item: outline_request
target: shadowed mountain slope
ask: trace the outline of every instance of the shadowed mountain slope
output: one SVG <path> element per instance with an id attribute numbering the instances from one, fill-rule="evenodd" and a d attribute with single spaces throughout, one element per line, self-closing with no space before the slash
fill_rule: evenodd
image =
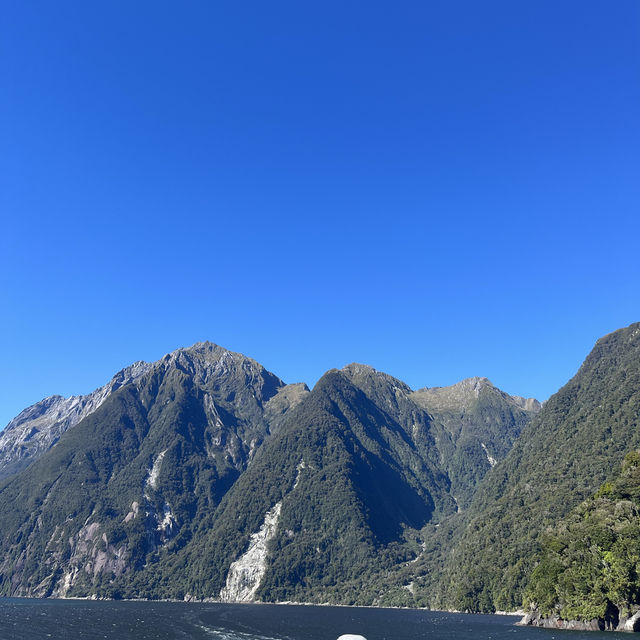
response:
<path id="1" fill-rule="evenodd" d="M 457 511 L 456 499 L 451 493 L 452 482 L 443 463 L 449 453 L 456 453 L 455 442 L 448 430 L 413 399 L 413 392 L 404 383 L 369 367 L 356 364 L 326 373 L 309 395 L 286 417 L 279 432 L 265 443 L 255 460 L 223 500 L 208 530 L 188 551 L 189 559 L 181 562 L 187 566 L 198 565 L 198 558 L 208 559 L 199 571 L 200 580 L 189 582 L 189 591 L 199 597 L 224 597 L 228 599 L 245 599 L 246 595 L 269 601 L 283 600 L 371 604 L 379 597 L 378 580 L 380 572 L 413 559 L 419 550 L 416 541 L 419 531 L 429 522 L 435 523 Z M 252 540 L 276 511 L 278 516 L 262 557 L 263 572 L 253 572 L 245 559 L 251 556 Z M 517 406 L 510 407 L 522 422 L 504 421 L 500 427 L 507 442 L 530 417 Z M 473 450 L 486 470 L 490 467 L 485 451 L 479 444 Z M 243 580 L 233 582 L 237 567 L 247 564 Z M 459 455 L 471 462 L 474 455 L 464 451 Z M 484 428 L 497 430 L 496 423 Z"/>

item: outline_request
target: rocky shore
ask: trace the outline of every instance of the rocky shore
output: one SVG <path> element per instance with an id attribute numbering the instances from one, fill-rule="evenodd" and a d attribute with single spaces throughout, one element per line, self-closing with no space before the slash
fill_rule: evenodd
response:
<path id="1" fill-rule="evenodd" d="M 587 621 L 575 620 L 568 620 L 563 618 L 559 615 L 545 617 L 535 610 L 525 614 L 521 620 L 516 624 L 522 626 L 534 626 L 553 629 L 559 629 L 585 631 L 610 631 L 633 632 L 640 631 L 640 610 L 636 611 L 632 616 L 626 617 L 619 615 L 617 608 L 611 607 L 606 613 L 604 617 Z"/>

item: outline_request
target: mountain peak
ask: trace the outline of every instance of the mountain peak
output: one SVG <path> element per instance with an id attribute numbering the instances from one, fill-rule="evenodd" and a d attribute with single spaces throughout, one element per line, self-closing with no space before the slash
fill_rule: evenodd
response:
<path id="1" fill-rule="evenodd" d="M 420 399 L 432 409 L 442 410 L 465 407 L 474 402 L 478 399 L 482 390 L 487 389 L 493 390 L 497 388 L 492 384 L 488 378 L 476 376 L 464 379 L 450 386 L 425 388 L 417 390 L 414 394 L 418 400 Z"/>
<path id="2" fill-rule="evenodd" d="M 536 413 L 540 411 L 542 407 L 542 403 L 535 398 L 527 398 L 520 396 L 511 396 L 512 400 L 519 406 L 526 411 L 528 411 Z"/>
<path id="3" fill-rule="evenodd" d="M 180 352 L 188 352 L 204 354 L 213 354 L 220 355 L 226 353 L 234 353 L 229 350 L 217 344 L 210 341 L 199 341 L 189 346 L 176 349 L 173 353 Z M 240 354 L 232 354 L 235 355 L 242 355 Z"/>
<path id="4" fill-rule="evenodd" d="M 165 356 L 162 360 L 173 361 L 179 360 L 185 356 L 196 359 L 205 363 L 212 364 L 221 363 L 220 367 L 225 364 L 229 365 L 232 363 L 251 367 L 264 371 L 264 367 L 258 362 L 252 358 L 241 353 L 232 351 L 210 341 L 204 341 L 202 342 L 197 342 L 190 346 L 176 349 Z"/>
<path id="5" fill-rule="evenodd" d="M 215 343 L 208 341 L 201 341 L 193 344 L 187 347 L 181 347 L 165 355 L 162 359 L 171 361 L 179 358 L 183 355 L 194 357 L 210 362 L 214 362 L 223 358 L 230 359 L 247 359 L 241 354 L 232 352 L 225 348 Z"/>
<path id="6" fill-rule="evenodd" d="M 254 402 L 262 403 L 267 402 L 284 386 L 284 382 L 261 366 L 257 361 L 208 341 L 195 343 L 191 346 L 177 349 L 153 363 L 138 361 L 120 370 L 105 385 L 86 395 L 71 396 L 67 398 L 57 395 L 46 398 L 27 408 L 11 421 L 0 434 L 0 479 L 16 473 L 30 464 L 56 443 L 62 434 L 98 409 L 110 395 L 122 387 L 131 383 L 138 385 L 143 383 L 145 374 L 152 372 L 166 373 L 173 369 L 179 370 L 194 380 L 199 385 L 210 386 L 221 393 L 223 388 L 230 399 L 238 395 L 238 403 L 243 397 L 247 406 L 253 407 Z M 287 409 L 303 391 L 297 390 L 289 391 L 293 398 L 283 404 Z"/>
<path id="7" fill-rule="evenodd" d="M 374 381 L 378 384 L 383 384 L 391 388 L 407 393 L 411 393 L 411 388 L 404 382 L 390 375 L 380 371 L 369 365 L 357 363 L 351 363 L 342 368 L 341 371 L 349 380 L 358 386 L 362 387 L 363 383 L 367 388 Z"/>
<path id="8" fill-rule="evenodd" d="M 542 406 L 536 399 L 510 395 L 496 387 L 488 378 L 476 376 L 464 379 L 450 386 L 442 387 L 422 388 L 413 393 L 414 398 L 430 410 L 442 411 L 467 409 L 477 402 L 482 392 L 501 395 L 508 403 L 526 411 L 537 412 Z"/>
<path id="9" fill-rule="evenodd" d="M 451 385 L 446 386 L 426 387 L 420 389 L 417 391 L 431 391 L 435 393 L 440 391 L 456 389 L 463 391 L 478 391 L 483 387 L 487 387 L 496 388 L 494 384 L 486 377 L 480 376 L 472 376 L 459 381 Z"/>

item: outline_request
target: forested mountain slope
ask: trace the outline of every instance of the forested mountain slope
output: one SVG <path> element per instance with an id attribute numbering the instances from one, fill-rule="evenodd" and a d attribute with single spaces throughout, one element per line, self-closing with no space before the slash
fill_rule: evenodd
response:
<path id="1" fill-rule="evenodd" d="M 216 598 L 231 600 L 283 600 L 375 603 L 385 597 L 384 572 L 413 563 L 436 527 L 468 504 L 480 479 L 506 452 L 536 411 L 535 403 L 508 396 L 483 379 L 471 379 L 449 388 L 413 391 L 401 381 L 361 364 L 327 372 L 311 392 L 303 385 L 287 385 L 252 359 L 205 342 L 144 365 L 137 375 L 110 389 L 99 405 L 61 435 L 58 441 L 27 468 L 0 485 L 0 508 L 4 515 L 0 536 L 0 591 L 6 595 L 57 596 Z"/>
<path id="2" fill-rule="evenodd" d="M 198 581 L 187 580 L 189 592 L 199 597 L 326 602 L 372 604 L 381 598 L 380 572 L 412 560 L 420 552 L 419 532 L 428 522 L 435 523 L 459 509 L 450 488 L 461 483 L 453 481 L 448 468 L 450 453 L 466 460 L 471 468 L 491 468 L 479 439 L 510 440 L 531 415 L 500 395 L 500 403 L 492 416 L 500 415 L 504 420 L 486 421 L 472 439 L 470 433 L 459 452 L 450 431 L 414 400 L 414 393 L 403 382 L 363 365 L 353 365 L 326 373 L 310 394 L 285 418 L 279 431 L 265 443 L 254 461 L 223 500 L 209 528 L 188 550 L 185 566 L 201 566 Z M 252 538 L 274 516 L 262 573 L 248 570 L 241 581 L 229 567 L 236 562 L 236 569 L 248 565 L 247 553 Z M 465 415 L 465 408 L 457 407 L 459 415 Z M 505 415 L 503 403 L 510 405 Z"/>
<path id="3" fill-rule="evenodd" d="M 526 427 L 504 460 L 489 472 L 478 490 L 458 532 L 460 538 L 451 551 L 441 545 L 430 568 L 437 567 L 442 577 L 436 586 L 430 585 L 429 601 L 433 605 L 474 611 L 511 610 L 521 607 L 523 594 L 540 549 L 539 535 L 548 526 L 554 525 L 579 503 L 593 493 L 614 471 L 626 452 L 640 447 L 640 324 L 634 324 L 600 339 L 575 376 L 557 393 L 546 402 L 537 417 Z M 444 557 L 444 567 L 438 564 Z"/>
<path id="4" fill-rule="evenodd" d="M 626 631 L 640 630 L 640 453 L 634 451 L 626 455 L 621 470 L 592 496 L 574 509 L 556 525 L 544 531 L 541 538 L 541 551 L 529 584 L 525 591 L 525 603 L 530 610 L 523 623 L 552 627 L 606 629 Z"/>
<path id="5" fill-rule="evenodd" d="M 8 479 L 0 489 L 0 509 L 4 515 L 0 532 L 0 583 L 3 594 L 48 596 L 83 595 L 118 595 L 111 582 L 123 573 L 133 574 L 147 565 L 159 548 L 181 548 L 191 539 L 193 523 L 212 511 L 245 468 L 272 427 L 276 428 L 286 411 L 308 391 L 302 386 L 288 386 L 253 360 L 206 342 L 174 352 L 153 365 L 138 379 L 117 389 L 93 412 L 63 434 L 57 444 L 24 471 Z"/>

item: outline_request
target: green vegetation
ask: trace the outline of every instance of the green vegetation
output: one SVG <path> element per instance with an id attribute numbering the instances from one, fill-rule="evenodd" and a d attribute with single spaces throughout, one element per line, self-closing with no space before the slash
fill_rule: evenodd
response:
<path id="1" fill-rule="evenodd" d="M 502 405 L 490 415 L 489 400 L 472 403 L 465 413 L 460 409 L 457 426 L 433 416 L 414 400 L 412 392 L 401 382 L 364 366 L 352 365 L 341 371 L 327 372 L 308 397 L 288 417 L 277 434 L 266 442 L 254 461 L 222 501 L 210 531 L 191 547 L 189 565 L 198 564 L 198 558 L 210 558 L 210 566 L 201 567 L 202 581 L 191 584 L 192 593 L 215 595 L 223 585 L 227 567 L 246 548 L 250 534 L 258 530 L 268 509 L 283 499 L 280 523 L 272 545 L 269 569 L 257 594 L 260 599 L 272 601 L 288 600 L 358 604 L 416 605 L 425 604 L 411 585 L 423 548 L 439 530 L 434 524 L 445 521 L 457 511 L 451 492 L 453 481 L 443 467 L 453 457 L 467 460 L 472 469 L 489 469 L 488 457 L 480 444 L 482 437 L 490 443 L 515 429 L 514 416 L 525 422 L 529 416 L 515 406 L 512 413 L 504 414 Z M 473 438 L 474 427 L 481 433 L 475 435 L 475 447 L 466 446 Z M 480 405 L 482 419 L 472 419 Z"/>
<path id="2" fill-rule="evenodd" d="M 181 576 L 168 573 L 169 561 L 187 546 L 202 524 L 210 520 L 219 502 L 248 464 L 251 450 L 267 436 L 269 426 L 263 418 L 262 407 L 284 384 L 252 361 L 206 344 L 164 359 L 137 384 L 126 385 L 111 395 L 100 408 L 64 434 L 57 445 L 21 473 L 0 486 L 0 508 L 4 514 L 0 537 L 0 592 L 4 595 L 97 595 L 103 597 L 178 597 L 184 586 Z M 150 469 L 162 451 L 165 455 L 155 486 L 149 485 Z M 167 507 L 172 515 L 168 525 L 162 526 Z M 69 590 L 63 585 L 71 577 Z"/>
<path id="3" fill-rule="evenodd" d="M 414 392 L 401 382 L 360 364 L 327 373 L 310 394 L 303 385 L 286 386 L 251 360 L 205 343 L 167 356 L 136 381 L 115 391 L 99 409 L 64 434 L 49 452 L 0 487 L 0 507 L 6 515 L 0 535 L 0 593 L 7 595 L 86 596 L 121 598 L 211 598 L 221 593 L 231 563 L 247 549 L 251 535 L 259 530 L 268 511 L 278 502 L 283 503 L 275 535 L 269 545 L 269 566 L 256 596 L 261 599 L 363 604 L 428 605 L 422 571 L 459 505 L 467 505 L 478 482 L 490 467 L 489 454 L 501 459 L 531 415 L 486 381 L 479 390 L 453 388 L 446 409 L 429 404 L 428 391 Z"/>
<path id="4" fill-rule="evenodd" d="M 539 563 L 534 570 L 524 596 L 526 607 L 534 605 L 542 616 L 559 615 L 566 619 L 579 620 L 603 619 L 613 607 L 621 616 L 628 617 L 640 607 L 640 453 L 632 452 L 626 456 L 620 474 L 613 480 L 604 484 L 594 496 L 581 504 L 556 526 L 544 532 L 541 540 L 542 548 Z"/>
<path id="5" fill-rule="evenodd" d="M 437 472 L 428 468 L 398 429 L 365 395 L 338 372 L 329 372 L 318 384 L 310 396 L 294 411 L 278 433 L 265 444 L 254 461 L 223 500 L 210 530 L 194 542 L 189 552 L 189 565 L 197 568 L 190 589 L 200 596 L 215 596 L 223 586 L 228 566 L 247 547 L 249 536 L 260 528 L 266 512 L 279 500 L 283 503 L 277 534 L 271 545 L 271 564 L 258 594 L 261 599 L 273 601 L 284 600 L 345 602 L 360 601 L 360 588 L 372 566 L 381 563 L 391 567 L 404 552 L 395 549 L 393 542 L 401 536 L 404 526 L 422 526 L 430 518 L 433 510 L 445 504 L 444 487 L 435 485 L 430 478 Z M 436 505 L 428 488 L 433 486 L 440 504 Z M 411 468 L 422 471 L 418 478 Z"/>
<path id="6" fill-rule="evenodd" d="M 549 527 L 554 525 L 610 478 L 626 451 L 640 448 L 640 325 L 636 324 L 604 337 L 598 342 L 574 378 L 545 404 L 542 410 L 524 430 L 503 462 L 488 473 L 473 499 L 472 505 L 456 528 L 458 540 L 452 547 L 443 539 L 425 570 L 425 587 L 434 606 L 474 611 L 513 610 L 521 606 L 523 595 L 540 549 L 540 535 Z M 437 583 L 428 578 L 438 574 Z"/>
<path id="7" fill-rule="evenodd" d="M 288 387 L 253 361 L 206 344 L 166 357 L 136 382 L 116 390 L 98 410 L 64 434 L 48 453 L 0 486 L 3 525 L 0 531 L 0 593 L 6 595 L 91 595 L 130 598 L 215 598 L 225 584 L 230 564 L 242 555 L 272 506 L 281 501 L 280 517 L 269 547 L 268 567 L 257 593 L 258 599 L 435 607 L 477 611 L 519 608 L 524 597 L 546 615 L 557 611 L 580 620 L 605 617 L 614 609 L 623 617 L 639 605 L 640 454 L 628 455 L 621 472 L 615 470 L 627 450 L 640 448 L 640 325 L 633 325 L 601 339 L 574 378 L 550 399 L 536 417 L 483 379 L 473 379 L 447 389 L 413 391 L 398 380 L 357 364 L 325 374 L 311 393 L 302 387 Z"/>

